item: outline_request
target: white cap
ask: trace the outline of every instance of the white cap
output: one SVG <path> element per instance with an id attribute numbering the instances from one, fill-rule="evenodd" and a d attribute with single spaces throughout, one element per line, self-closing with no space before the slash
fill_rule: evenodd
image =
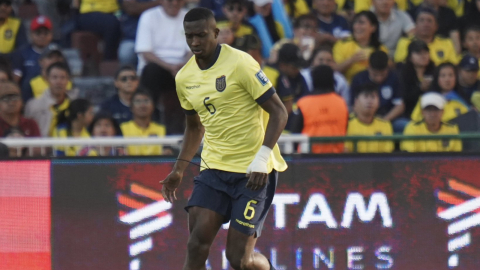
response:
<path id="1" fill-rule="evenodd" d="M 254 4 L 257 6 L 261 7 L 265 6 L 265 5 L 270 3 L 271 5 L 273 2 L 273 0 L 253 0 Z"/>
<path id="2" fill-rule="evenodd" d="M 434 106 L 441 110 L 444 109 L 446 103 L 446 99 L 440 94 L 435 92 L 431 92 L 424 94 L 421 98 L 420 104 L 422 109 L 426 108 L 428 106 Z"/>

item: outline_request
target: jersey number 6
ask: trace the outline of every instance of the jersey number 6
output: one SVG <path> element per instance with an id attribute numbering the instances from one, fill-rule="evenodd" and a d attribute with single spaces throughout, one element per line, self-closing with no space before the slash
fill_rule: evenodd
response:
<path id="1" fill-rule="evenodd" d="M 206 108 L 210 113 L 212 116 L 216 111 L 216 109 L 214 105 L 206 102 L 211 98 L 207 97 L 206 97 L 203 102 L 205 107 L 206 107 Z"/>
<path id="2" fill-rule="evenodd" d="M 257 204 L 257 201 L 253 200 L 250 200 L 247 204 L 245 209 L 244 214 L 245 219 L 250 220 L 254 217 L 255 213 L 255 209 L 250 205 L 253 204 Z"/>

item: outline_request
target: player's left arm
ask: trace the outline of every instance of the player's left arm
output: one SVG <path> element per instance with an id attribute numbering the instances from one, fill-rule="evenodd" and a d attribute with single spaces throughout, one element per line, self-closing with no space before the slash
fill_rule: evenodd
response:
<path id="1" fill-rule="evenodd" d="M 287 110 L 277 94 L 273 93 L 266 101 L 263 101 L 261 96 L 257 101 L 262 108 L 269 114 L 269 118 L 263 144 L 250 165 L 247 170 L 247 174 L 249 177 L 246 187 L 254 190 L 258 190 L 262 188 L 267 184 L 268 174 L 267 164 L 271 153 L 280 136 L 286 125 L 288 118 Z M 263 95 L 268 95 L 269 91 L 274 91 L 273 87 Z"/>

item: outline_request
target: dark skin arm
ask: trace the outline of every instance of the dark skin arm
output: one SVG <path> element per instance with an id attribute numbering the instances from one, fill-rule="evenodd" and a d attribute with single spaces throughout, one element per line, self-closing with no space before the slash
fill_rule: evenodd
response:
<path id="1" fill-rule="evenodd" d="M 186 115 L 186 128 L 184 134 L 184 138 L 181 150 L 177 160 L 173 168 L 171 173 L 162 181 L 160 181 L 160 184 L 163 184 L 162 190 L 162 194 L 166 201 L 170 203 L 177 199 L 175 193 L 176 190 L 180 184 L 185 170 L 190 163 L 186 161 L 189 161 L 193 158 L 199 147 L 203 137 L 204 133 L 204 128 L 197 113 L 193 115 Z"/>
<path id="2" fill-rule="evenodd" d="M 266 101 L 259 105 L 269 114 L 269 118 L 263 144 L 271 149 L 273 149 L 286 125 L 288 118 L 288 114 L 286 109 L 279 97 L 276 93 Z M 249 175 L 249 179 L 247 183 L 246 187 L 252 190 L 257 190 L 261 189 L 266 186 L 267 182 L 268 174 L 256 172 L 254 172 Z"/>

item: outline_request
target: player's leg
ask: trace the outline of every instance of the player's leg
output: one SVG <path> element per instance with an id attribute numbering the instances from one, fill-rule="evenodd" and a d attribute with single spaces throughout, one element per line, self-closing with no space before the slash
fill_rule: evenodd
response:
<path id="1" fill-rule="evenodd" d="M 266 257 L 261 254 L 253 251 L 257 240 L 256 235 L 247 235 L 244 233 L 239 231 L 232 227 L 230 227 L 227 238 L 227 242 L 226 255 L 229 262 L 233 269 L 238 270 L 268 270 L 272 269 L 269 262 Z"/>
<path id="2" fill-rule="evenodd" d="M 190 234 L 187 246 L 187 255 L 183 270 L 203 270 L 207 268 L 205 264 L 209 254 L 210 247 L 225 217 L 211 210 L 196 206 L 194 206 L 189 209 L 189 228 Z"/>

